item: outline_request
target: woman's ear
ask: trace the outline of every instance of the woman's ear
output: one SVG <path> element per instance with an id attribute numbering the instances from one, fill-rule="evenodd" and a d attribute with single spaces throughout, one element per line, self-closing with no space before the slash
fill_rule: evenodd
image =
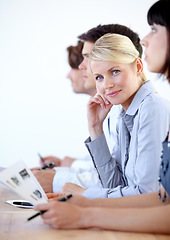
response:
<path id="1" fill-rule="evenodd" d="M 143 64 L 141 59 L 139 58 L 136 59 L 137 72 L 137 76 L 140 77 L 143 71 Z"/>

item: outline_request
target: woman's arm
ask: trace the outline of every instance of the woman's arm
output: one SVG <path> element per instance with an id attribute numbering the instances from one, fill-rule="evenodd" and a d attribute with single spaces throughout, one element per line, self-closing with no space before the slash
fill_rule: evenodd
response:
<path id="1" fill-rule="evenodd" d="M 87 208 L 82 217 L 81 221 L 83 221 L 83 227 L 87 228 L 91 227 L 95 227 L 103 229 L 123 231 L 136 232 L 159 233 L 170 233 L 170 204 L 164 206 L 151 207 L 143 209 L 139 208 L 116 209 L 92 208 Z"/>
<path id="2" fill-rule="evenodd" d="M 170 204 L 163 206 L 150 207 L 142 209 L 143 208 L 97 208 L 89 207 L 85 208 L 73 205 L 68 203 L 63 203 L 54 201 L 52 202 L 38 205 L 35 210 L 47 210 L 42 216 L 44 223 L 56 229 L 69 229 L 92 228 L 98 228 L 112 230 L 126 231 L 135 232 L 170 233 Z"/>
<path id="3" fill-rule="evenodd" d="M 88 207 L 93 207 L 112 208 L 144 208 L 158 206 L 168 204 L 170 204 L 170 198 L 168 197 L 166 202 L 164 203 L 159 200 L 158 192 L 154 192 L 150 193 L 137 195 L 128 196 L 119 198 L 100 198 L 88 199 L 82 196 L 78 195 L 72 196 L 74 197 L 68 201 L 71 203 L 79 206 Z M 161 189 L 161 195 L 163 196 L 165 191 L 163 187 Z"/>
<path id="4" fill-rule="evenodd" d="M 137 195 L 128 196 L 119 198 L 99 199 L 89 199 L 88 206 L 102 207 L 106 207 L 123 208 L 141 208 L 157 206 L 163 205 L 170 204 L 170 198 L 167 198 L 167 200 L 164 204 L 161 200 L 159 200 L 158 192 L 154 192 L 150 193 Z M 164 193 L 163 187 L 162 190 L 162 197 Z"/>
<path id="5" fill-rule="evenodd" d="M 67 201 L 70 203 L 78 206 L 85 207 L 94 207 L 113 208 L 142 208 L 153 207 L 163 205 L 170 204 L 170 199 L 168 196 L 166 202 L 161 202 L 160 198 L 159 200 L 158 192 L 154 192 L 150 193 L 144 194 L 130 196 L 118 198 L 109 198 L 111 199 L 105 198 L 100 198 L 88 199 L 80 195 L 75 195 Z M 57 193 L 53 193 L 48 195 L 48 198 L 56 198 L 56 200 L 63 195 Z M 161 195 L 163 196 L 165 191 L 163 187 L 161 189 Z"/>

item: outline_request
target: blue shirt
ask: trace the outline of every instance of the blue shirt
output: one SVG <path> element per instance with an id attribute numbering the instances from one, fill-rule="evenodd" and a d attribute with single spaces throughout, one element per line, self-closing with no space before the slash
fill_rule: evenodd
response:
<path id="1" fill-rule="evenodd" d="M 114 152 L 110 153 L 104 134 L 101 135 L 92 142 L 89 137 L 85 143 L 88 150 L 92 158 L 95 167 L 97 171 L 102 184 L 103 188 L 88 188 L 82 195 L 88 198 L 95 198 L 118 197 L 150 192 L 158 190 L 158 181 L 159 171 L 162 149 L 162 143 L 165 139 L 169 130 L 170 114 L 168 107 L 167 101 L 159 96 L 155 91 L 150 81 L 143 84 L 136 94 L 132 102 L 126 112 L 122 109 L 117 124 L 117 136 L 113 151 Z"/>
<path id="2" fill-rule="evenodd" d="M 170 142 L 168 142 L 167 140 L 163 142 L 163 151 L 162 160 L 160 168 L 160 179 L 163 186 L 167 193 L 168 193 L 168 194 L 170 198 Z M 165 200 L 163 195 L 163 201 L 166 200 L 166 198 Z"/>

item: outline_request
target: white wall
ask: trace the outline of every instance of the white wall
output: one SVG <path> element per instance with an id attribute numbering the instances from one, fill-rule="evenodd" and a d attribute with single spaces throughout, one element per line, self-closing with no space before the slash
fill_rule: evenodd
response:
<path id="1" fill-rule="evenodd" d="M 61 157 L 66 155 L 79 157 L 87 153 L 83 143 L 84 139 L 88 136 L 86 114 L 86 104 L 88 97 L 84 95 L 77 95 L 72 92 L 70 81 L 66 77 L 69 67 L 67 61 L 67 54 L 66 49 L 68 46 L 76 43 L 78 35 L 99 24 L 118 23 L 131 27 L 134 31 L 138 32 L 141 38 L 150 30 L 146 20 L 146 12 L 155 0 L 90 0 L 83 1 L 78 0 L 0 0 L 0 31 L 1 35 L 0 40 L 0 166 L 6 167 L 21 159 L 25 161 L 29 167 L 37 166 L 38 162 L 37 151 L 43 155 L 52 154 Z M 165 88 L 165 87 L 160 90 L 165 96 Z"/>

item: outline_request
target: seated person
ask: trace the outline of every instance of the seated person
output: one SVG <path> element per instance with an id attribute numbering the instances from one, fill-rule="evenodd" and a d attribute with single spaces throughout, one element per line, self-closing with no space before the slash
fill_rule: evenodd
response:
<path id="1" fill-rule="evenodd" d="M 87 199 L 79 195 L 76 195 L 71 198 L 65 203 L 54 201 L 36 206 L 36 210 L 48 210 L 42 216 L 44 223 L 55 229 L 71 229 L 98 228 L 116 231 L 121 231 L 153 233 L 170 234 L 170 155 L 170 143 L 166 140 L 163 144 L 163 154 L 160 171 L 160 180 L 163 186 L 160 191 L 150 193 L 119 198 L 103 199 Z M 145 47 L 146 59 L 148 67 L 150 71 L 160 73 L 160 74 L 164 73 L 170 84 L 170 51 L 169 53 L 170 44 L 169 40 L 170 34 L 170 21 L 169 14 L 170 4 L 169 0 L 159 0 L 151 7 L 148 13 L 148 21 L 151 26 L 152 30 L 142 41 L 142 43 Z M 52 198 L 58 195 L 53 193 Z M 170 134 L 169 136 L 169 142 L 170 140 Z"/>
<path id="2" fill-rule="evenodd" d="M 103 188 L 92 187 L 87 189 L 68 183 L 63 188 L 63 192 L 68 192 L 76 194 L 81 194 L 88 198 L 118 197 L 144 193 L 150 192 L 158 190 L 158 182 L 157 182 L 162 150 L 162 143 L 165 139 L 169 128 L 169 116 L 168 101 L 158 96 L 149 80 L 148 82 L 143 72 L 143 65 L 141 60 L 137 51 L 128 38 L 121 35 L 108 34 L 97 40 L 91 54 L 90 63 L 93 74 L 96 80 L 97 94 L 91 98 L 88 104 L 88 126 L 90 134 L 90 138 L 86 140 L 86 145 L 92 158 L 102 184 Z M 115 146 L 112 153 L 110 153 L 103 131 L 103 122 L 111 107 L 116 104 L 122 104 L 122 109 L 117 124 L 117 136 Z"/>
<path id="3" fill-rule="evenodd" d="M 83 76 L 84 76 L 85 82 L 84 86 L 89 89 L 95 83 L 90 67 L 88 63 L 88 57 L 93 47 L 95 42 L 98 38 L 106 33 L 112 32 L 124 35 L 130 37 L 133 42 L 141 57 L 142 52 L 142 48 L 140 42 L 139 36 L 130 29 L 124 26 L 117 24 L 109 24 L 107 25 L 100 25 L 79 36 L 80 40 L 84 40 L 84 45 L 82 50 L 82 54 L 84 58 L 79 67 L 82 72 Z M 54 172 L 49 175 L 49 174 L 41 172 L 33 172 L 42 186 L 46 192 L 59 192 L 63 183 L 63 186 L 65 182 L 69 182 L 78 184 L 80 186 L 84 185 L 85 188 L 94 187 L 94 188 L 98 187 L 96 183 L 93 178 L 90 178 L 91 174 L 89 174 L 86 170 L 86 174 L 82 173 L 82 168 L 77 164 L 78 168 L 78 172 L 75 176 L 73 171 L 67 170 L 67 174 L 64 174 L 63 169 L 58 169 L 56 175 Z M 119 107 L 113 106 L 109 114 L 108 119 L 106 117 L 105 124 L 105 135 L 111 152 L 115 144 L 115 140 L 116 132 L 115 128 L 117 120 L 118 113 L 120 112 L 120 107 Z M 110 125 L 109 132 L 107 125 L 108 120 L 110 120 Z M 71 168 L 74 168 L 76 160 L 71 164 Z M 97 175 L 95 170 L 93 170 L 95 176 L 95 180 Z M 87 173 L 88 177 L 86 182 L 85 177 Z M 101 187 L 101 183 L 99 182 L 99 187 Z M 79 172 L 83 178 L 80 177 Z M 48 176 L 48 182 L 46 180 Z M 100 181 L 99 177 L 98 181 Z M 47 177 L 44 176 L 47 175 Z M 59 187 L 60 184 L 60 189 Z"/>

